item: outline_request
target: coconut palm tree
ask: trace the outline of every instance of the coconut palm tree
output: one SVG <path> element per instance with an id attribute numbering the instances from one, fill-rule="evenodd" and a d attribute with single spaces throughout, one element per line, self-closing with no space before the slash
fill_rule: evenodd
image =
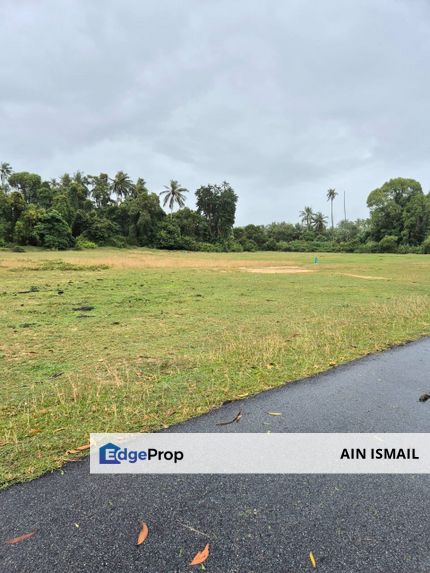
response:
<path id="1" fill-rule="evenodd" d="M 184 193 L 189 191 L 185 188 L 181 187 L 177 180 L 171 180 L 169 186 L 164 186 L 166 189 L 159 194 L 164 196 L 163 206 L 166 206 L 167 203 L 172 213 L 175 203 L 181 208 L 185 206 L 185 200 Z"/>
<path id="2" fill-rule="evenodd" d="M 121 198 L 126 198 L 130 193 L 133 187 L 133 183 L 130 178 L 125 172 L 119 171 L 112 180 L 112 190 L 114 194 L 116 194 L 118 201 Z"/>
<path id="3" fill-rule="evenodd" d="M 333 208 L 333 202 L 335 198 L 338 194 L 335 190 L 334 188 L 329 188 L 326 195 L 327 196 L 327 200 L 331 202 L 331 222 L 332 232 L 334 228 Z"/>
<path id="4" fill-rule="evenodd" d="M 9 177 L 12 173 L 12 168 L 10 164 L 6 162 L 2 162 L 0 165 L 0 178 L 2 186 L 6 186 Z"/>
<path id="5" fill-rule="evenodd" d="M 314 215 L 313 209 L 311 207 L 305 206 L 304 208 L 299 214 L 301 218 L 302 223 L 305 223 L 308 230 L 311 228 L 312 223 Z"/>
<path id="6" fill-rule="evenodd" d="M 323 233 L 325 231 L 327 222 L 327 218 L 322 212 L 318 212 L 313 215 L 312 221 L 312 225 L 314 230 L 319 233 Z"/>

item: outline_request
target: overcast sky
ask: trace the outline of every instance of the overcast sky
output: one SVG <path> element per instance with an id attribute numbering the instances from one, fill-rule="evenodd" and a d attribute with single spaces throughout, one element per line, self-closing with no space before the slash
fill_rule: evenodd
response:
<path id="1" fill-rule="evenodd" d="M 334 186 L 341 195 L 346 190 L 348 218 L 367 216 L 366 197 L 371 190 L 393 176 L 418 178 L 427 192 L 430 186 L 430 0 L 186 0 L 180 1 L 118 0 L 0 0 L 0 161 L 9 161 L 15 170 L 36 171 L 46 179 L 79 169 L 87 173 L 126 171 L 134 178 L 143 176 L 151 190 L 159 192 L 172 177 L 193 192 L 201 184 L 229 181 L 239 195 L 237 223 L 268 223 L 274 220 L 298 221 L 298 212 L 306 205 L 329 214 L 326 189 Z M 342 218 L 342 197 L 335 202 L 335 217 Z"/>

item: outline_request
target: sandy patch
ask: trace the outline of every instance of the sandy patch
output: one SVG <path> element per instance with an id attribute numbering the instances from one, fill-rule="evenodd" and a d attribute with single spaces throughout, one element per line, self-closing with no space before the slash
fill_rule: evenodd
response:
<path id="1" fill-rule="evenodd" d="M 366 279 L 371 280 L 389 280 L 385 277 L 373 276 L 364 275 L 360 275 L 348 273 L 341 273 L 345 276 L 350 276 L 350 277 Z"/>
<path id="2" fill-rule="evenodd" d="M 299 267 L 291 266 L 286 267 L 285 265 L 281 267 L 267 267 L 253 268 L 241 267 L 241 271 L 242 270 L 253 273 L 276 274 L 290 274 L 303 273 L 314 272 L 310 270 Z"/>

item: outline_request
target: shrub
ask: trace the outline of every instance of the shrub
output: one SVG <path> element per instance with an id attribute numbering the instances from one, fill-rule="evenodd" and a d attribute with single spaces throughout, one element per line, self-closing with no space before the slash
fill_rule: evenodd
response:
<path id="1" fill-rule="evenodd" d="M 111 246 L 117 248 L 126 248 L 128 245 L 126 240 L 124 237 L 116 235 L 110 238 L 106 241 L 106 245 Z"/>
<path id="2" fill-rule="evenodd" d="M 26 252 L 26 250 L 21 246 L 15 246 L 10 249 L 13 252 L 19 253 Z"/>
<path id="3" fill-rule="evenodd" d="M 360 245 L 356 248 L 355 252 L 360 253 L 374 253 L 379 252 L 379 246 L 378 242 L 374 241 L 369 241 L 365 243 Z"/>
<path id="4" fill-rule="evenodd" d="M 94 242 L 87 239 L 83 236 L 82 235 L 76 238 L 76 248 L 79 249 L 93 249 L 97 248 L 97 244 Z"/>
<path id="5" fill-rule="evenodd" d="M 422 246 L 422 252 L 425 254 L 430 254 L 430 235 L 423 241 Z"/>
<path id="6" fill-rule="evenodd" d="M 231 238 L 222 242 L 221 245 L 223 252 L 243 252 L 243 247 L 241 243 Z"/>
<path id="7" fill-rule="evenodd" d="M 264 250 L 269 251 L 277 251 L 278 249 L 278 245 L 277 241 L 273 238 L 270 238 L 269 240 L 264 243 L 263 248 Z"/>
<path id="8" fill-rule="evenodd" d="M 392 235 L 385 235 L 379 242 L 379 248 L 380 252 L 390 253 L 394 253 L 397 252 L 398 248 L 398 240 L 396 236 Z"/>
<path id="9" fill-rule="evenodd" d="M 244 251 L 254 252 L 258 250 L 258 247 L 256 243 L 252 240 L 245 237 L 240 239 L 240 243 Z"/>

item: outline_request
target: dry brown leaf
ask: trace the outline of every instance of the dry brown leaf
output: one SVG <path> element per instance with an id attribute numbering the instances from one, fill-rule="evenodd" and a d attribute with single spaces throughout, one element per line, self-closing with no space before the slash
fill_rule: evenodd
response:
<path id="1" fill-rule="evenodd" d="M 76 454 L 86 450 L 90 448 L 90 444 L 85 444 L 87 445 L 80 446 L 74 449 L 69 450 L 65 453 L 68 454 Z"/>
<path id="2" fill-rule="evenodd" d="M 34 530 L 33 532 L 27 533 L 17 537 L 9 539 L 4 543 L 8 544 L 13 545 L 32 537 L 33 536 L 34 536 L 36 532 Z"/>
<path id="3" fill-rule="evenodd" d="M 76 450 L 81 451 L 82 451 L 86 450 L 90 448 L 90 444 L 85 444 L 87 445 L 83 445 L 76 448 Z"/>
<path id="4" fill-rule="evenodd" d="M 141 522 L 141 529 L 139 533 L 137 541 L 137 545 L 141 545 L 146 539 L 149 533 L 149 530 L 147 525 L 145 522 Z"/>
<path id="5" fill-rule="evenodd" d="M 221 426 L 227 425 L 231 424 L 235 422 L 239 422 L 242 416 L 242 414 L 240 410 L 237 415 L 231 420 L 217 423 L 216 425 Z"/>
<path id="6" fill-rule="evenodd" d="M 190 564 L 191 565 L 198 565 L 204 562 L 208 558 L 209 554 L 209 542 L 202 551 L 198 552 L 197 553 L 194 557 Z"/>
<path id="7" fill-rule="evenodd" d="M 33 428 L 32 430 L 31 428 L 29 434 L 32 435 L 34 435 L 42 432 L 42 430 L 37 428 Z"/>

